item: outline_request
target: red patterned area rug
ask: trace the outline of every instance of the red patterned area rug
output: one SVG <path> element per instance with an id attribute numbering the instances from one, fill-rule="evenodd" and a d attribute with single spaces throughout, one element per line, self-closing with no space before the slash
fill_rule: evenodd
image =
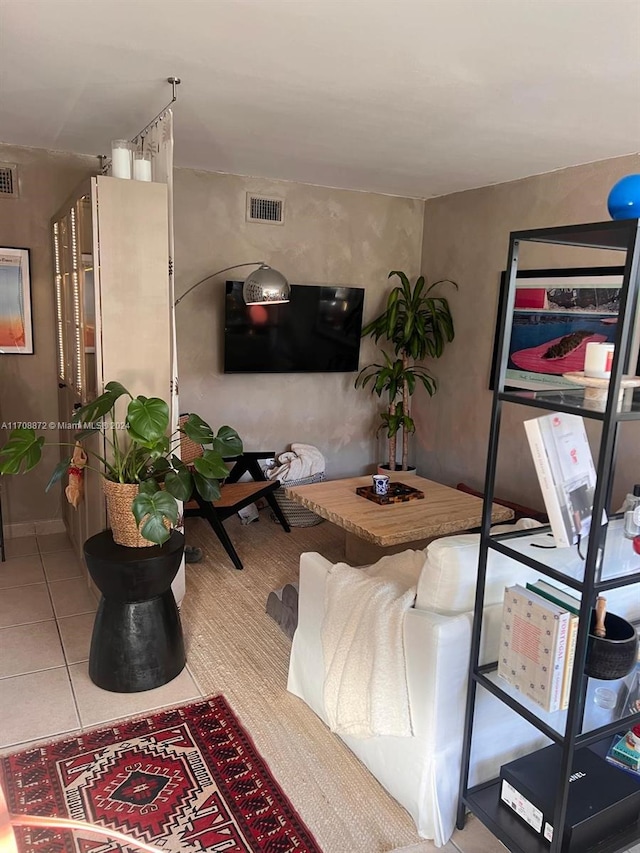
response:
<path id="1" fill-rule="evenodd" d="M 173 853 L 322 853 L 223 697 L 218 696 L 100 729 L 0 758 L 0 777 L 11 813 L 73 818 L 120 831 Z M 116 853 L 127 848 L 86 831 L 18 828 L 16 832 L 20 853 Z"/>

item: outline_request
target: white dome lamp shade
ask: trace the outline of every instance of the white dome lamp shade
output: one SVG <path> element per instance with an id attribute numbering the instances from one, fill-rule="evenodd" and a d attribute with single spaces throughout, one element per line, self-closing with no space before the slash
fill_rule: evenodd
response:
<path id="1" fill-rule="evenodd" d="M 290 299 L 290 287 L 286 278 L 278 271 L 263 263 L 260 267 L 249 275 L 246 279 L 243 286 L 243 300 L 248 305 L 261 305 L 287 303 Z"/>

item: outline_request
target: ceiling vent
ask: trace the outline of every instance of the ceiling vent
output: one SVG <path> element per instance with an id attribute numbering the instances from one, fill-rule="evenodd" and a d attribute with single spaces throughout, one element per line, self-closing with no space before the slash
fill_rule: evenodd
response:
<path id="1" fill-rule="evenodd" d="M 18 191 L 18 183 L 17 166 L 13 164 L 0 163 L 0 197 L 8 198 L 9 197 L 17 198 L 19 194 Z"/>
<path id="2" fill-rule="evenodd" d="M 265 197 L 247 193 L 247 206 L 246 217 L 248 222 L 254 222 L 274 224 L 280 225 L 284 224 L 284 200 L 276 197 Z"/>

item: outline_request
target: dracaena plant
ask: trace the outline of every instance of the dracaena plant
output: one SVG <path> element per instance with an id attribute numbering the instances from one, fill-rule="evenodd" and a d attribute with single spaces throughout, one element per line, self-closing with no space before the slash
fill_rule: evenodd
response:
<path id="1" fill-rule="evenodd" d="M 159 545 L 169 538 L 170 532 L 165 525 L 165 520 L 175 527 L 178 520 L 178 501 L 188 501 L 195 489 L 206 501 L 216 501 L 220 496 L 220 482 L 229 474 L 224 460 L 242 454 L 242 442 L 236 431 L 224 425 L 214 434 L 213 430 L 199 415 L 191 414 L 174 433 L 169 434 L 170 411 L 166 402 L 159 398 L 134 397 L 119 382 L 108 382 L 103 394 L 74 413 L 73 422 L 80 427 L 70 443 L 55 443 L 72 448 L 80 441 L 97 432 L 102 432 L 106 449 L 104 456 L 86 447 L 93 464 L 86 465 L 105 478 L 119 483 L 138 484 L 138 493 L 132 503 L 132 510 L 143 537 Z M 40 462 L 45 439 L 30 428 L 19 428 L 12 431 L 7 442 L 0 451 L 0 474 L 8 475 L 28 472 Z M 203 448 L 202 455 L 194 460 L 192 468 L 188 468 L 175 453 L 182 433 Z M 56 466 L 47 485 L 47 491 L 67 473 L 72 461 L 71 455 Z M 121 398 L 128 399 L 124 421 L 119 424 L 116 419 L 116 405 Z"/>
<path id="2" fill-rule="evenodd" d="M 447 279 L 437 281 L 425 288 L 425 278 L 421 275 L 412 286 L 404 271 L 391 271 L 388 278 L 397 276 L 400 281 L 389 293 L 385 310 L 362 329 L 362 336 L 371 336 L 377 343 L 381 338 L 392 346 L 397 359 L 393 362 L 384 351 L 385 364 L 371 364 L 361 370 L 356 380 L 356 387 L 365 385 L 372 379 L 376 379 L 371 389 L 380 396 L 387 391 L 389 404 L 386 412 L 382 416 L 389 440 L 389 468 L 395 471 L 397 434 L 402 429 L 402 470 L 408 469 L 408 436 L 415 431 L 415 424 L 411 416 L 411 398 L 419 382 L 431 397 L 437 392 L 437 381 L 425 366 L 417 363 L 429 359 L 437 359 L 442 355 L 446 344 L 454 339 L 454 325 L 448 301 L 444 296 L 431 293 L 437 286 L 447 283 L 458 289 L 457 284 Z"/>
<path id="3" fill-rule="evenodd" d="M 422 383 L 429 393 L 433 393 L 433 378 L 421 365 L 409 365 L 405 367 L 401 358 L 392 360 L 386 352 L 382 351 L 383 363 L 374 363 L 363 368 L 355 379 L 355 387 L 366 387 L 371 384 L 370 391 L 380 397 L 386 394 L 387 406 L 380 416 L 382 422 L 376 433 L 386 432 L 388 455 L 387 463 L 390 470 L 396 470 L 396 460 L 397 436 L 401 429 L 403 436 L 415 432 L 415 423 L 409 414 L 405 412 L 403 401 L 400 399 L 406 382 L 410 395 L 414 392 L 417 382 Z"/>

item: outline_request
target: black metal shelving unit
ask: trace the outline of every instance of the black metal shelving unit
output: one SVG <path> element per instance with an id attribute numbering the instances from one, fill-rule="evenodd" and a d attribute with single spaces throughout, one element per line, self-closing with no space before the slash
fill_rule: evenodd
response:
<path id="1" fill-rule="evenodd" d="M 508 291 L 502 307 L 497 352 L 498 376 L 493 398 L 486 471 L 484 508 L 480 547 L 464 737 L 460 794 L 457 824 L 462 830 L 468 809 L 513 853 L 563 853 L 563 832 L 557 830 L 550 844 L 531 830 L 500 801 L 500 778 L 493 779 L 470 788 L 468 784 L 477 690 L 487 691 L 563 749 L 556 792 L 553 827 L 564 827 L 569 793 L 569 778 L 576 747 L 593 745 L 640 721 L 640 713 L 621 717 L 603 725 L 590 717 L 594 684 L 584 673 L 590 614 L 598 594 L 607 590 L 640 582 L 640 556 L 622 569 L 616 555 L 622 532 L 622 519 L 611 515 L 606 525 L 595 524 L 606 508 L 609 513 L 619 428 L 624 421 L 640 420 L 640 390 L 625 394 L 623 402 L 618 402 L 622 376 L 629 372 L 635 374 L 636 336 L 639 321 L 640 259 L 639 219 L 512 232 L 507 263 Z M 582 388 L 559 391 L 522 391 L 504 388 L 512 323 L 520 244 L 530 242 L 608 251 L 602 266 L 610 265 L 611 249 L 624 254 L 624 268 L 611 377 L 606 404 L 601 411 L 589 404 Z M 573 548 L 538 550 L 533 557 L 529 545 L 548 534 L 549 527 L 489 537 L 491 508 L 493 501 L 502 411 L 503 406 L 513 404 L 579 415 L 602 422 L 602 431 L 596 466 L 597 478 L 591 528 L 584 562 Z M 578 591 L 582 597 L 568 710 L 549 714 L 529 701 L 497 676 L 497 662 L 479 665 L 488 554 L 491 549 Z M 595 844 L 580 853 L 615 853 L 626 850 L 640 839 L 640 822 Z"/>

